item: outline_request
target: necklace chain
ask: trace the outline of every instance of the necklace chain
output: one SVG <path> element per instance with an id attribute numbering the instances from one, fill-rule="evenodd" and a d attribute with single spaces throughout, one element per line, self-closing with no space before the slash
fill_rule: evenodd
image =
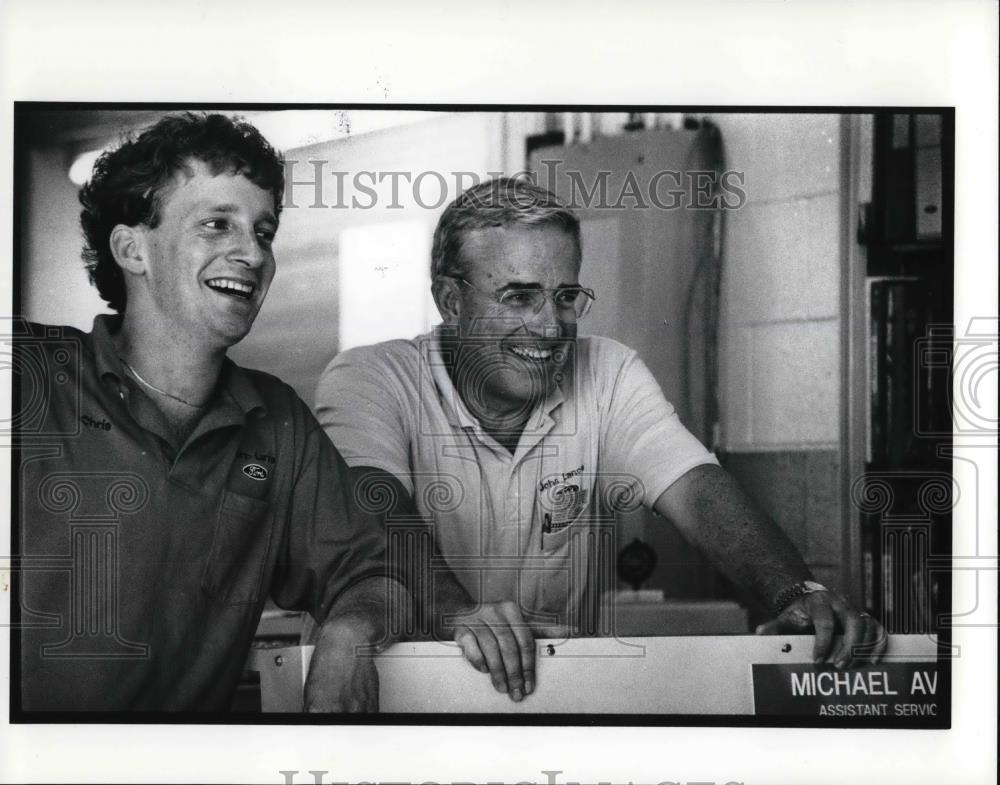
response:
<path id="1" fill-rule="evenodd" d="M 196 404 L 160 388 L 146 380 L 123 358 L 119 357 L 122 363 L 129 372 L 142 384 L 153 391 L 194 409 L 198 409 L 203 408 L 205 404 Z"/>

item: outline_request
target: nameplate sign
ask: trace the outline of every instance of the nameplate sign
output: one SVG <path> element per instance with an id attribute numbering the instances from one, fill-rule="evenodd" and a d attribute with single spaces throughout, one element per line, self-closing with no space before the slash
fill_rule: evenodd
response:
<path id="1" fill-rule="evenodd" d="M 887 662 L 850 670 L 839 670 L 829 666 L 814 666 L 810 664 L 752 664 L 754 713 L 759 716 L 794 716 L 841 719 L 867 718 L 920 719 L 930 725 L 939 724 L 947 715 L 947 699 L 943 697 L 943 687 L 936 662 L 914 663 Z"/>

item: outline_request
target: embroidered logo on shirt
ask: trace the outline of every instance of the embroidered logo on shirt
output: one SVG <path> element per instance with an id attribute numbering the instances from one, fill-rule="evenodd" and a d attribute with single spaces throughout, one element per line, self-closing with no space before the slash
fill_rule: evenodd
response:
<path id="1" fill-rule="evenodd" d="M 253 480 L 262 481 L 268 477 L 268 472 L 263 465 L 255 463 L 251 463 L 246 465 L 242 468 L 242 472 L 248 477 Z"/>
<path id="2" fill-rule="evenodd" d="M 543 518 L 543 532 L 547 534 L 560 531 L 577 519 L 586 507 L 590 496 L 589 489 L 580 487 L 579 480 L 573 482 L 583 471 L 583 465 L 577 468 L 545 479 L 539 486 L 540 505 L 544 511 Z"/>

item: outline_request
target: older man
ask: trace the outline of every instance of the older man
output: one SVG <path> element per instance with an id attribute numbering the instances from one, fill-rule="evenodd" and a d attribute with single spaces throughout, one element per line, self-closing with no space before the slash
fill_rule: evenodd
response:
<path id="1" fill-rule="evenodd" d="M 434 619 L 449 629 L 473 666 L 490 673 L 494 686 L 519 701 L 534 688 L 534 634 L 591 634 L 595 585 L 595 547 L 623 497 L 637 499 L 674 522 L 732 578 L 770 605 L 778 619 L 763 629 L 816 629 L 814 657 L 847 667 L 861 643 L 877 658 L 885 643 L 881 625 L 817 582 L 782 531 L 758 511 L 715 459 L 684 427 L 636 352 L 603 337 L 577 337 L 577 326 L 596 295 L 580 284 L 581 250 L 578 219 L 550 193 L 523 180 L 498 179 L 468 189 L 443 212 L 434 235 L 431 273 L 433 294 L 444 323 L 430 335 L 346 351 L 328 366 L 317 391 L 317 417 L 350 464 L 397 483 L 400 498 L 412 497 L 421 516 L 432 524 L 435 546 L 449 566 L 434 595 Z M 835 627 L 845 634 L 834 646 Z"/>
<path id="2" fill-rule="evenodd" d="M 307 707 L 316 710 L 376 710 L 378 678 L 370 658 L 356 656 L 359 647 L 386 643 L 387 599 L 400 591 L 385 569 L 383 523 L 355 505 L 346 466 L 305 405 L 286 384 L 267 374 L 240 368 L 225 357 L 228 348 L 248 334 L 276 272 L 272 244 L 277 231 L 284 183 L 282 161 L 252 125 L 217 115 L 172 115 L 100 158 L 80 196 L 89 276 L 117 316 L 97 316 L 91 333 L 33 325 L 16 342 L 24 367 L 51 368 L 49 379 L 27 376 L 23 402 L 47 389 L 45 420 L 22 436 L 20 552 L 26 566 L 20 581 L 22 634 L 19 693 L 23 710 L 152 711 L 228 709 L 268 594 L 280 607 L 306 610 L 323 622 L 306 688 Z"/>

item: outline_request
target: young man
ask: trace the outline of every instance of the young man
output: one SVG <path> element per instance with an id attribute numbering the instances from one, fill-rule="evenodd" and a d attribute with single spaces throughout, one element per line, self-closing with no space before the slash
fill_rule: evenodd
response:
<path id="1" fill-rule="evenodd" d="M 20 470 L 21 639 L 20 693 L 23 710 L 227 711 L 268 594 L 280 607 L 307 610 L 322 623 L 306 688 L 306 707 L 316 711 L 377 710 L 377 677 L 371 657 L 355 656 L 359 647 L 386 643 L 388 612 L 401 612 L 404 597 L 386 569 L 383 523 L 356 506 L 344 462 L 292 388 L 270 375 L 237 367 L 225 353 L 249 332 L 276 270 L 272 244 L 278 225 L 284 184 L 282 161 L 254 127 L 219 115 L 172 115 L 98 159 L 92 178 L 80 194 L 88 271 L 100 294 L 118 314 L 97 317 L 90 333 L 31 324 L 16 344 L 24 366 L 46 369 L 40 376 L 25 375 L 22 404 L 38 399 L 46 413 L 22 435 Z"/>
<path id="2" fill-rule="evenodd" d="M 346 351 L 328 366 L 317 391 L 317 417 L 351 465 L 399 482 L 399 497 L 412 496 L 419 514 L 433 525 L 434 543 L 451 569 L 434 593 L 434 621 L 447 623 L 471 664 L 490 673 L 495 688 L 520 701 L 534 686 L 534 634 L 593 634 L 598 582 L 596 551 L 613 527 L 615 510 L 638 500 L 671 520 L 733 579 L 768 603 L 778 618 L 761 631 L 816 629 L 814 657 L 847 667 L 861 644 L 877 659 L 884 647 L 884 633 L 876 621 L 812 580 L 809 570 L 779 528 L 760 513 L 702 445 L 686 431 L 636 352 L 606 338 L 577 336 L 577 324 L 586 314 L 595 293 L 580 285 L 581 246 L 578 218 L 550 193 L 521 180 L 499 179 L 468 189 L 444 211 L 434 235 L 431 273 L 433 294 L 444 324 L 430 335 Z M 839 625 L 845 636 L 834 647 L 834 628 Z"/>

